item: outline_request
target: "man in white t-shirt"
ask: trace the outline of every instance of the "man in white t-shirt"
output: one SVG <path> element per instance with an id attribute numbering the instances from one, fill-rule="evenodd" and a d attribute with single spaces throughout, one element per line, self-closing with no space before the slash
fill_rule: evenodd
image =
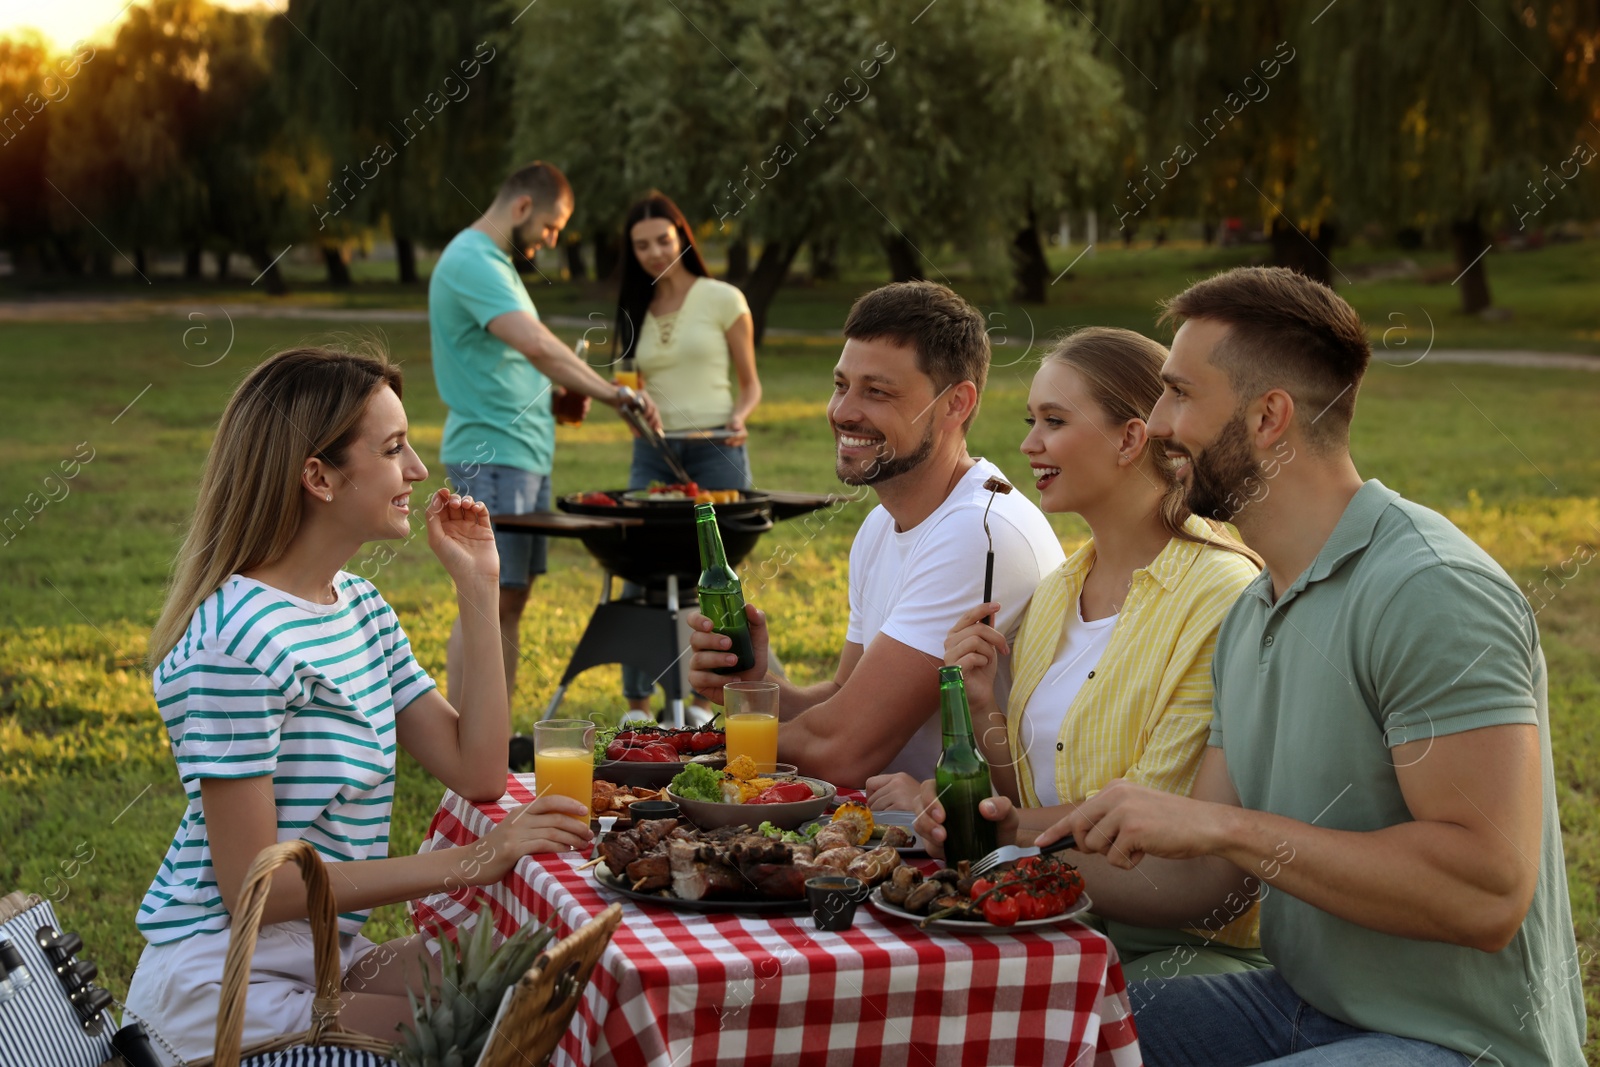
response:
<path id="1" fill-rule="evenodd" d="M 850 556 L 849 628 L 834 679 L 804 688 L 773 674 L 780 687 L 779 759 L 837 784 L 867 788 L 873 807 L 913 807 L 917 797 L 909 782 L 930 777 L 941 748 L 937 677 L 946 635 L 959 616 L 982 602 L 988 539 L 984 532 L 985 480 L 1002 473 L 994 464 L 967 453 L 966 433 L 976 413 L 990 362 L 989 342 L 981 314 L 945 286 L 929 282 L 891 284 L 859 298 L 847 318 L 828 414 L 836 441 L 837 476 L 848 485 L 872 485 L 880 500 L 857 534 Z M 993 600 L 1001 604 L 997 627 L 1012 632 L 1039 579 L 1065 561 L 1058 541 L 1042 512 L 1020 493 L 996 496 L 987 518 L 995 553 Z M 719 703 L 725 682 L 768 678 L 768 638 L 765 614 L 749 605 L 756 664 L 736 676 L 713 673 L 736 661 L 704 615 L 691 614 L 691 685 Z"/>

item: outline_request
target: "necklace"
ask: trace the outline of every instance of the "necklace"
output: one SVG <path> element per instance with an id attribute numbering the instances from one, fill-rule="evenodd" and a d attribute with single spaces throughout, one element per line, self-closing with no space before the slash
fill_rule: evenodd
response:
<path id="1" fill-rule="evenodd" d="M 674 311 L 661 315 L 654 316 L 660 345 L 665 347 L 670 345 L 678 312 Z"/>

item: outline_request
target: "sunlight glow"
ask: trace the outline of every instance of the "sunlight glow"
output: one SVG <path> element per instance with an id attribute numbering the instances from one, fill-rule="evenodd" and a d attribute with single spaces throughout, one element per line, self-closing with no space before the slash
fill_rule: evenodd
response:
<path id="1" fill-rule="evenodd" d="M 42 36 L 54 52 L 65 52 L 79 40 L 98 45 L 109 44 L 131 5 L 128 0 L 52 0 L 48 4 L 36 0 L 0 0 L 0 37 L 21 36 L 32 30 Z M 288 0 L 211 0 L 218 6 L 236 9 L 261 7 L 276 11 L 285 10 Z"/>

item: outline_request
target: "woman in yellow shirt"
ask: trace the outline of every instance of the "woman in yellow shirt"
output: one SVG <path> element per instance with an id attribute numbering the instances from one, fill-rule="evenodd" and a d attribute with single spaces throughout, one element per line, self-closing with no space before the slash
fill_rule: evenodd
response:
<path id="1" fill-rule="evenodd" d="M 667 196 L 653 190 L 630 208 L 625 221 L 615 351 L 618 366 L 632 360 L 659 408 L 668 446 L 701 489 L 748 489 L 753 485 L 747 451 L 747 419 L 760 402 L 761 387 L 755 364 L 752 317 L 742 292 L 736 286 L 711 278 L 683 214 Z M 662 458 L 647 442 L 636 440 L 628 488 L 637 489 L 678 480 Z M 638 668 L 623 667 L 624 692 L 634 712 L 647 712 L 653 688 L 652 678 Z M 631 586 L 624 595 L 637 595 L 638 589 Z"/>
<path id="2" fill-rule="evenodd" d="M 945 662 L 964 667 L 975 726 L 992 766 L 995 788 L 1018 804 L 1021 826 L 1043 829 L 1115 777 L 1182 794 L 1190 790 L 1208 739 L 1212 710 L 1211 660 L 1221 619 L 1259 569 L 1259 559 L 1219 525 L 1188 513 L 1173 464 L 1146 434 L 1145 418 L 1161 394 L 1165 347 L 1132 331 L 1089 327 L 1068 335 L 1044 359 L 1031 385 L 1023 452 L 1030 460 L 1044 512 L 1075 512 L 1089 524 L 1092 537 L 1036 588 L 1011 651 L 1002 634 L 981 622 L 996 606 L 980 605 L 959 621 L 947 640 Z M 1237 914 L 1215 916 L 1202 931 L 1151 930 L 1105 921 L 1103 926 L 1118 948 L 1128 980 L 1267 967 L 1260 949 L 1256 906 Z M 996 690 L 998 667 L 1009 650 L 1010 687 Z"/>

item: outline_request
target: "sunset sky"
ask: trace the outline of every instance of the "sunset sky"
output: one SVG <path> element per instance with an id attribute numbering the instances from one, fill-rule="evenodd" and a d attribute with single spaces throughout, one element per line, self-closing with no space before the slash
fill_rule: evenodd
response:
<path id="1" fill-rule="evenodd" d="M 57 51 L 64 51 L 79 39 L 97 43 L 108 43 L 131 4 L 124 0 L 0 0 L 0 37 L 17 35 L 29 29 L 38 31 Z M 220 6 L 235 8 L 265 7 L 275 10 L 283 10 L 288 0 L 211 0 Z"/>

